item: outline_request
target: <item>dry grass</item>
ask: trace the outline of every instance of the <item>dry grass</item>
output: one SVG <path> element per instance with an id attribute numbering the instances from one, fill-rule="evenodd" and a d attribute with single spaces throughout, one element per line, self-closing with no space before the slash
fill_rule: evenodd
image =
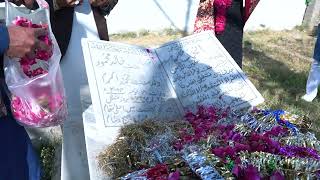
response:
<path id="1" fill-rule="evenodd" d="M 177 32 L 173 30 L 167 29 L 169 30 L 165 30 L 162 32 L 152 32 L 144 31 L 136 33 L 119 34 L 115 34 L 110 36 L 110 40 L 113 41 L 121 42 L 130 44 L 135 45 L 137 45 L 145 47 L 156 47 L 172 40 L 178 39 L 178 38 L 182 37 L 182 33 L 181 32 Z"/>

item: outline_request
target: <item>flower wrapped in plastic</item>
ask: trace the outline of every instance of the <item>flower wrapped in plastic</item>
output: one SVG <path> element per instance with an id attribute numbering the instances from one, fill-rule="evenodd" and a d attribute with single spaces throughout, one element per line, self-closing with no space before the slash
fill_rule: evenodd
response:
<path id="1" fill-rule="evenodd" d="M 6 1 L 6 24 L 19 26 L 27 28 L 48 28 L 48 34 L 37 38 L 52 48 L 49 50 L 44 50 L 36 49 L 34 58 L 27 57 L 17 58 L 4 57 L 4 70 L 6 82 L 11 96 L 11 111 L 16 120 L 22 125 L 32 127 L 46 127 L 59 125 L 63 122 L 67 115 L 67 110 L 65 94 L 59 63 L 61 56 L 60 50 L 50 27 L 49 12 L 47 4 L 39 0 L 37 1 L 41 8 L 29 14 L 24 14 L 23 12 L 19 11 L 10 3 Z"/>

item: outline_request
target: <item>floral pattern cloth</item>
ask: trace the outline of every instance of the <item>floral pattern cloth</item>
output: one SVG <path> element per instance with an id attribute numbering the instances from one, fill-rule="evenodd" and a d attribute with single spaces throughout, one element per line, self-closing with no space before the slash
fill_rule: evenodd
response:
<path id="1" fill-rule="evenodd" d="M 245 21 L 249 18 L 251 14 L 259 2 L 261 0 L 245 0 Z"/>
<path id="2" fill-rule="evenodd" d="M 210 31 L 215 32 L 214 15 L 214 5 L 213 7 L 214 0 L 201 0 L 199 6 L 195 22 L 194 27 L 194 33 L 198 33 L 204 31 Z"/>
<path id="3" fill-rule="evenodd" d="M 226 20 L 227 10 L 231 7 L 232 3 L 232 0 L 201 0 L 199 6 L 197 15 L 194 28 L 194 32 L 197 33 L 203 31 L 212 31 L 217 34 L 221 34 L 224 32 L 226 24 Z"/>

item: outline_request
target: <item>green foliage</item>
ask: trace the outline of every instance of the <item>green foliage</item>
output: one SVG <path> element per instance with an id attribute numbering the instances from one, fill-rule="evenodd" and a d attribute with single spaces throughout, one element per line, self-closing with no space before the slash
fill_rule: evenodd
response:
<path id="1" fill-rule="evenodd" d="M 40 156 L 42 168 L 42 180 L 51 180 L 52 177 L 54 172 L 54 168 L 55 160 L 54 162 L 55 156 L 55 149 L 53 145 L 51 144 L 43 144 L 40 150 Z"/>

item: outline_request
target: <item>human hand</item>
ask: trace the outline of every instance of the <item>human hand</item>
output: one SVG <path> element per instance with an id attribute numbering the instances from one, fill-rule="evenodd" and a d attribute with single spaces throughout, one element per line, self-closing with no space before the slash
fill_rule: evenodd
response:
<path id="1" fill-rule="evenodd" d="M 70 7 L 74 7 L 78 5 L 82 4 L 83 0 L 54 0 L 60 9 L 61 8 Z"/>
<path id="2" fill-rule="evenodd" d="M 35 0 L 12 0 L 9 2 L 11 2 L 17 5 L 18 6 L 22 5 L 23 3 L 27 8 L 31 9 L 33 7 L 34 1 Z"/>
<path id="3" fill-rule="evenodd" d="M 18 26 L 10 26 L 8 27 L 9 37 L 10 41 L 8 51 L 7 49 L 6 53 L 9 57 L 13 57 L 20 58 L 27 56 L 27 57 L 31 58 L 35 57 L 35 51 L 38 50 L 42 50 L 49 51 L 51 47 L 50 47 L 43 42 L 38 39 L 38 37 L 48 34 L 48 30 L 45 28 L 26 28 Z"/>

